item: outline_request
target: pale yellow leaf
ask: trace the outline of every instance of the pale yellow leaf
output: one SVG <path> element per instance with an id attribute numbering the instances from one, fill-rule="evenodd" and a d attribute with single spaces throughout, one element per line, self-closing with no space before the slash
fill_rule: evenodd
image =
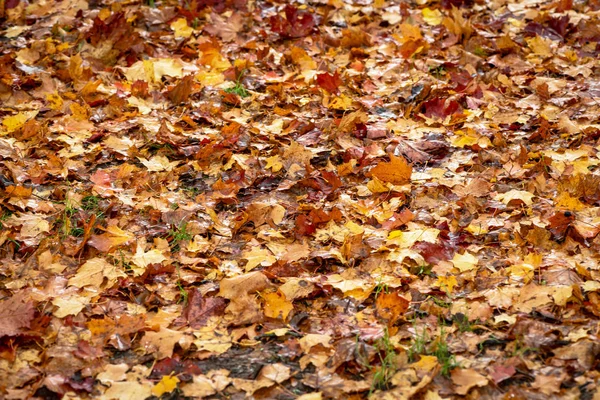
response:
<path id="1" fill-rule="evenodd" d="M 463 254 L 455 253 L 454 258 L 453 256 L 452 262 L 456 268 L 463 272 L 475 269 L 479 259 L 470 253 L 466 252 Z"/>

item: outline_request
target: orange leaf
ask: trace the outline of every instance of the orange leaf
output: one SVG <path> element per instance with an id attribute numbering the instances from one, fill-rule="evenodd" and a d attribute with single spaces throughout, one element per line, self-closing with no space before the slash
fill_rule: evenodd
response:
<path id="1" fill-rule="evenodd" d="M 370 170 L 370 175 L 377 178 L 382 181 L 391 183 L 397 185 L 404 184 L 410 182 L 410 178 L 412 173 L 412 168 L 403 157 L 399 156 L 390 155 L 390 162 L 380 162 L 375 167 Z"/>
<path id="2" fill-rule="evenodd" d="M 389 321 L 390 324 L 394 323 L 408 308 L 410 301 L 396 292 L 391 293 L 381 293 L 377 296 L 376 305 L 377 315 L 382 318 Z"/>

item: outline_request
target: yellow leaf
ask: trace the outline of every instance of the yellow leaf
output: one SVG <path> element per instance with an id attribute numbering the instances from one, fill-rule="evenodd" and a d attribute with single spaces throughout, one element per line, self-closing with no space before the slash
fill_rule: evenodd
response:
<path id="1" fill-rule="evenodd" d="M 102 20 L 103 21 L 107 19 L 111 14 L 111 10 L 108 8 L 102 8 L 98 14 L 98 18 Z"/>
<path id="2" fill-rule="evenodd" d="M 73 103 L 70 105 L 70 109 L 73 116 L 76 120 L 83 121 L 87 120 L 89 115 L 86 107 L 82 106 L 77 103 Z"/>
<path id="3" fill-rule="evenodd" d="M 528 47 L 532 50 L 534 54 L 544 57 L 552 57 L 552 51 L 549 42 L 545 39 L 539 36 L 534 37 L 526 40 Z"/>
<path id="4" fill-rule="evenodd" d="M 570 211 L 579 211 L 585 208 L 585 205 L 577 198 L 572 197 L 566 192 L 562 192 L 556 199 L 556 206 L 559 207 L 568 209 Z"/>
<path id="5" fill-rule="evenodd" d="M 518 279 L 522 279 L 524 283 L 529 283 L 533 278 L 535 269 L 533 265 L 526 263 L 514 265 L 505 270 L 510 274 L 511 277 L 515 277 Z"/>
<path id="6" fill-rule="evenodd" d="M 448 294 L 452 293 L 453 289 L 457 284 L 457 280 L 455 276 L 439 276 L 436 285 L 447 292 L 447 294 Z"/>
<path id="7" fill-rule="evenodd" d="M 573 286 L 556 286 L 553 291 L 552 296 L 556 305 L 565 307 L 568 301 L 573 295 Z"/>
<path id="8" fill-rule="evenodd" d="M 130 261 L 135 265 L 131 268 L 133 269 L 135 277 L 143 274 L 147 266 L 151 264 L 159 264 L 166 260 L 166 258 L 159 249 L 154 249 L 147 252 L 144 251 L 142 241 L 138 242 L 136 252 Z"/>
<path id="9" fill-rule="evenodd" d="M 126 277 L 127 275 L 117 267 L 102 258 L 97 257 L 89 260 L 82 265 L 78 270 L 75 276 L 69 279 L 68 284 L 70 286 L 82 287 L 87 286 L 93 286 L 99 288 L 103 283 L 105 278 L 107 279 L 107 283 L 106 287 L 111 287 L 116 282 L 119 277 Z"/>
<path id="10" fill-rule="evenodd" d="M 231 67 L 230 61 L 221 54 L 218 50 L 213 48 L 202 52 L 201 60 L 200 60 L 203 65 L 208 65 L 214 70 L 221 72 Z"/>
<path id="11" fill-rule="evenodd" d="M 460 131 L 456 131 L 456 135 L 451 138 L 451 144 L 455 147 L 463 148 L 467 146 L 472 146 L 478 143 L 480 136 L 473 130 L 469 130 L 466 132 Z"/>
<path id="12" fill-rule="evenodd" d="M 307 54 L 305 50 L 299 47 L 294 46 L 291 50 L 291 57 L 293 62 L 300 67 L 301 71 L 313 70 L 317 68 L 317 63 Z"/>
<path id="13" fill-rule="evenodd" d="M 372 177 L 374 178 L 367 183 L 367 188 L 373 193 L 385 193 L 390 191 L 390 188 L 386 186 L 383 182 L 376 177 Z"/>
<path id="14" fill-rule="evenodd" d="M 177 386 L 180 381 L 176 376 L 165 376 L 152 388 L 152 394 L 157 397 L 161 396 L 165 393 L 169 393 L 173 391 Z"/>
<path id="15" fill-rule="evenodd" d="M 213 86 L 218 85 L 224 82 L 225 78 L 222 72 L 214 71 L 201 71 L 195 76 L 196 80 L 204 85 L 209 86 Z"/>
<path id="16" fill-rule="evenodd" d="M 106 390 L 101 398 L 104 399 L 109 399 L 130 400 L 145 399 L 151 395 L 151 383 L 145 380 L 140 382 L 136 380 L 131 381 L 117 382 L 111 382 L 111 386 Z"/>
<path id="17" fill-rule="evenodd" d="M 8 132 L 12 132 L 19 129 L 26 123 L 28 119 L 27 115 L 21 112 L 17 114 L 16 115 L 4 118 L 3 122 L 2 122 L 4 127 L 5 127 Z"/>
<path id="18" fill-rule="evenodd" d="M 395 244 L 401 248 L 410 248 L 414 244 L 419 241 L 432 243 L 436 243 L 440 230 L 433 228 L 427 228 L 423 230 L 419 229 L 411 231 L 400 231 L 398 230 L 390 232 L 387 239 L 387 244 Z"/>
<path id="19" fill-rule="evenodd" d="M 453 258 L 452 262 L 456 268 L 462 272 L 469 271 L 475 269 L 478 262 L 477 257 L 467 252 L 463 253 L 465 254 L 460 254 L 456 253 Z"/>
<path id="20" fill-rule="evenodd" d="M 443 18 L 441 12 L 438 10 L 432 10 L 428 8 L 426 8 L 422 10 L 423 19 L 428 25 L 435 26 L 441 24 Z"/>
<path id="21" fill-rule="evenodd" d="M 483 224 L 479 223 L 473 224 L 475 223 L 471 223 L 466 229 L 467 231 L 476 236 L 483 235 L 487 234 L 489 232 L 488 227 Z"/>
<path id="22" fill-rule="evenodd" d="M 352 108 L 352 99 L 346 95 L 342 94 L 341 96 L 338 96 L 334 98 L 333 99 L 329 104 L 329 108 L 340 110 L 347 110 Z"/>
<path id="23" fill-rule="evenodd" d="M 399 41 L 400 43 L 404 43 L 412 41 L 416 41 L 423 38 L 422 37 L 419 26 L 404 23 L 399 25 L 400 35 L 394 33 L 393 37 Z"/>
<path id="24" fill-rule="evenodd" d="M 303 337 L 298 340 L 299 344 L 301 348 L 305 353 L 309 353 L 312 348 L 318 345 L 320 345 L 326 348 L 330 348 L 333 346 L 330 344 L 332 337 L 331 339 L 331 335 L 325 334 L 312 334 L 308 333 Z"/>
<path id="25" fill-rule="evenodd" d="M 384 182 L 388 182 L 397 185 L 404 184 L 410 182 L 410 178 L 412 173 L 412 168 L 403 157 L 399 156 L 390 155 L 390 162 L 380 162 L 375 167 L 370 170 L 369 175 L 377 178 Z"/>
<path id="26" fill-rule="evenodd" d="M 266 317 L 273 318 L 280 318 L 285 321 L 290 312 L 294 309 L 292 302 L 288 300 L 281 292 L 277 291 L 278 292 L 266 293 L 262 295 L 265 302 L 264 307 L 264 313 Z"/>
<path id="27" fill-rule="evenodd" d="M 254 245 L 251 250 L 246 252 L 242 254 L 242 258 L 247 260 L 247 263 L 245 267 L 245 271 L 248 272 L 255 268 L 259 265 L 264 266 L 270 266 L 277 260 L 268 249 L 262 249 Z"/>
<path id="28" fill-rule="evenodd" d="M 455 392 L 460 395 L 466 395 L 472 387 L 482 387 L 488 385 L 488 379 L 473 369 L 467 369 L 457 368 L 451 371 L 451 379 L 455 386 Z"/>
<path id="29" fill-rule="evenodd" d="M 47 94 L 46 96 L 46 100 L 47 100 L 49 104 L 48 105 L 52 110 L 59 111 L 61 110 L 64 103 L 64 102 L 61 96 L 56 92 L 55 93 Z"/>
<path id="30" fill-rule="evenodd" d="M 63 318 L 69 315 L 77 315 L 90 301 L 90 297 L 81 296 L 73 294 L 69 296 L 64 296 L 56 297 L 52 302 L 53 305 L 58 308 L 52 314 L 58 318 Z"/>
<path id="31" fill-rule="evenodd" d="M 175 37 L 180 38 L 188 38 L 192 35 L 193 31 L 193 28 L 189 27 L 185 18 L 180 18 L 175 21 L 171 23 L 170 27 L 174 30 L 174 33 Z"/>
<path id="32" fill-rule="evenodd" d="M 438 364 L 438 360 L 436 356 L 421 355 L 419 361 L 412 364 L 410 366 L 420 371 L 427 373 L 434 369 Z"/>
<path id="33" fill-rule="evenodd" d="M 268 157 L 266 160 L 267 164 L 265 166 L 266 169 L 270 169 L 274 172 L 277 172 L 282 169 L 283 165 L 279 156 L 280 155 L 274 155 L 276 156 Z"/>

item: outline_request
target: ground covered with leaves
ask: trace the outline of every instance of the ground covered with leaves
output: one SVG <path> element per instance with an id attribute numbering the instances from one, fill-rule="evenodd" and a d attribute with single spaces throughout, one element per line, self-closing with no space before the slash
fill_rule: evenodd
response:
<path id="1" fill-rule="evenodd" d="M 600 121 L 600 1 L 567 0 L 315 1 L 292 3 L 246 0 L 137 1 L 51 0 L 31 2 L 5 0 L 0 42 L 0 396 L 4 399 L 141 399 L 150 398 L 363 399 L 447 398 L 600 399 L 600 256 Z"/>

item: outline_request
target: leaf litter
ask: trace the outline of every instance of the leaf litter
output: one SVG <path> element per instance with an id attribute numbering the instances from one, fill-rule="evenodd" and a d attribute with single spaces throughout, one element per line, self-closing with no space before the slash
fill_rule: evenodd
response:
<path id="1" fill-rule="evenodd" d="M 600 44 L 598 1 L 440 1 L 274 2 L 235 0 L 96 2 L 72 0 L 30 3 L 8 0 L 1 11 L 0 114 L 0 390 L 3 399 L 103 398 L 405 399 L 484 398 L 595 398 L 599 396 L 598 331 L 600 312 L 599 232 Z"/>

